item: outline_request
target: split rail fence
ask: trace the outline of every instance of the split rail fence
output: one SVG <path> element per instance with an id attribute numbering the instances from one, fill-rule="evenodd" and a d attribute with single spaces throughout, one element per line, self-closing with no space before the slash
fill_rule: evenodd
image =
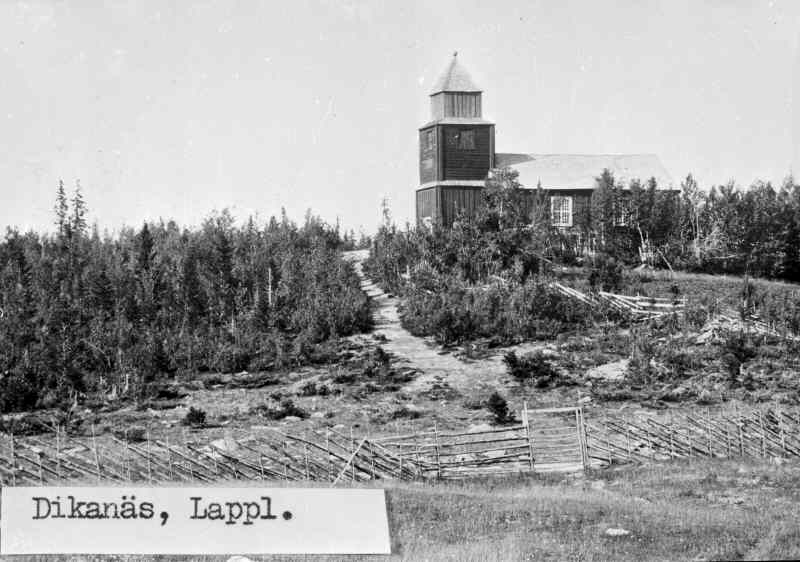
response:
<path id="1" fill-rule="evenodd" d="M 550 285 L 560 293 L 566 296 L 580 301 L 591 306 L 596 306 L 604 303 L 619 311 L 629 314 L 635 319 L 644 320 L 655 318 L 670 314 L 683 313 L 686 308 L 686 298 L 676 299 L 640 296 L 630 296 L 601 291 L 591 294 L 584 293 L 576 289 L 555 282 Z"/>
<path id="2" fill-rule="evenodd" d="M 734 458 L 781 458 L 800 457 L 800 415 L 796 412 L 774 408 L 745 410 L 721 410 L 712 414 L 711 410 L 680 414 L 668 420 L 647 416 L 608 416 L 588 422 L 586 430 L 590 446 L 590 455 L 593 459 L 610 463 L 633 461 L 646 461 L 693 457 Z"/>
<path id="3" fill-rule="evenodd" d="M 449 479 L 520 472 L 577 471 L 624 462 L 656 461 L 688 457 L 735 458 L 800 457 L 800 413 L 775 409 L 689 413 L 668 419 L 649 416 L 587 416 L 581 407 L 530 410 L 523 408 L 520 424 L 473 432 L 440 432 L 435 426 L 432 430 L 382 438 L 357 437 L 334 430 L 306 431 L 299 435 L 265 428 L 206 442 L 178 441 L 147 434 L 145 441 L 133 443 L 109 436 L 71 437 L 58 428 L 50 434 L 23 437 L 0 433 L 0 486 L 31 485 L 70 481 L 157 482 L 212 482 L 225 479 L 351 482 L 379 479 Z"/>

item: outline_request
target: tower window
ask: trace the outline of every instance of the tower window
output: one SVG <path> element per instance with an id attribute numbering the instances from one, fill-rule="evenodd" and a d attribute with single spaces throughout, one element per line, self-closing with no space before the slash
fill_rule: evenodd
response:
<path id="1" fill-rule="evenodd" d="M 430 150 L 435 148 L 435 131 L 431 130 L 426 132 L 426 147 L 429 151 Z"/>
<path id="2" fill-rule="evenodd" d="M 475 149 L 475 130 L 464 130 L 460 132 L 459 136 L 458 149 L 470 150 Z"/>
<path id="3" fill-rule="evenodd" d="M 551 196 L 550 200 L 551 206 L 551 220 L 553 226 L 567 227 L 572 226 L 572 196 Z"/>

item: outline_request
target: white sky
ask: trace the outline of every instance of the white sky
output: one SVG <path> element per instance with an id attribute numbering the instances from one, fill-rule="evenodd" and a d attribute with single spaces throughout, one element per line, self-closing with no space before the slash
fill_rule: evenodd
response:
<path id="1" fill-rule="evenodd" d="M 0 226 L 50 228 L 55 189 L 61 177 L 70 189 L 79 178 L 90 209 L 90 219 L 109 229 L 160 217 L 195 225 L 212 210 L 229 206 L 240 219 L 253 212 L 265 218 L 284 207 L 298 221 L 307 208 L 346 227 L 375 229 L 382 197 L 388 197 L 394 217 L 402 222 L 413 216 L 413 192 L 418 183 L 417 128 L 429 119 L 429 89 L 456 49 L 462 63 L 484 89 L 484 114 L 497 123 L 497 152 L 657 153 L 676 181 L 692 171 L 704 187 L 734 178 L 744 186 L 758 178 L 779 182 L 793 168 L 800 171 L 800 1 L 697 1 L 681 0 L 460 2 L 283 2 L 279 3 L 187 2 L 0 2 Z"/>

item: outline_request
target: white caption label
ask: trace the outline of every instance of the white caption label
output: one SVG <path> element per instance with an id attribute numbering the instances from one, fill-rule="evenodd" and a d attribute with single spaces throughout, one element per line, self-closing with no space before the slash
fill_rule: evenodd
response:
<path id="1" fill-rule="evenodd" d="M 371 489 L 225 488 L 55 487 L 4 487 L 0 499 L 0 554 L 387 554 L 391 552 L 384 490 Z"/>

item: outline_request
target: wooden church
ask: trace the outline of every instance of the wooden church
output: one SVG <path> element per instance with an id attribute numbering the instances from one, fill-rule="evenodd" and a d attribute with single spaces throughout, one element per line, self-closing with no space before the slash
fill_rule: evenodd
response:
<path id="1" fill-rule="evenodd" d="M 673 181 L 655 154 L 600 155 L 495 153 L 495 124 L 482 117 L 482 93 L 455 55 L 436 83 L 430 95 L 432 120 L 419 128 L 419 161 L 420 185 L 416 192 L 416 217 L 419 224 L 437 220 L 449 226 L 460 212 L 472 213 L 477 209 L 488 174 L 494 169 L 510 167 L 519 172 L 519 180 L 523 187 L 532 190 L 541 185 L 550 201 L 551 219 L 555 226 L 569 228 L 582 208 L 587 205 L 596 186 L 596 179 L 607 168 L 623 186 L 635 179 L 645 182 L 654 177 L 660 190 L 674 190 Z"/>

